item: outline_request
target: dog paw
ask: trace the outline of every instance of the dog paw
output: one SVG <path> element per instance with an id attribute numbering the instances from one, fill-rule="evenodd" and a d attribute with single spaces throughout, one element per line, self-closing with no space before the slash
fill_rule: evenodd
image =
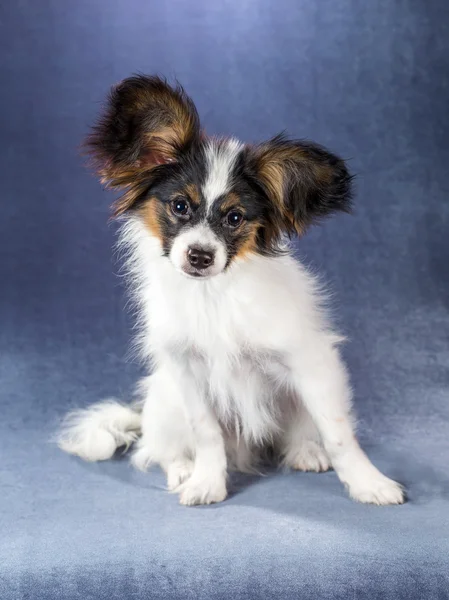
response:
<path id="1" fill-rule="evenodd" d="M 289 452 L 284 461 L 286 465 L 293 469 L 303 471 L 323 472 L 329 470 L 331 467 L 331 463 L 327 454 L 322 446 L 313 440 L 307 440 L 302 443 L 300 447 L 296 448 L 294 452 Z"/>
<path id="2" fill-rule="evenodd" d="M 194 476 L 192 476 L 179 486 L 176 491 L 179 493 L 180 504 L 188 506 L 217 503 L 223 501 L 227 496 L 226 482 L 224 477 L 205 479 L 199 479 Z"/>
<path id="3" fill-rule="evenodd" d="M 369 503 L 377 505 L 396 505 L 404 503 L 405 497 L 404 488 L 398 483 L 380 473 L 370 481 L 358 482 L 347 485 L 349 491 L 349 495 L 355 500 L 362 503 Z"/>
<path id="4" fill-rule="evenodd" d="M 186 481 L 191 475 L 193 470 L 194 464 L 191 460 L 186 458 L 186 459 L 177 461 L 172 463 L 167 469 L 167 486 L 168 490 L 173 492 L 177 491 L 178 487 Z"/>

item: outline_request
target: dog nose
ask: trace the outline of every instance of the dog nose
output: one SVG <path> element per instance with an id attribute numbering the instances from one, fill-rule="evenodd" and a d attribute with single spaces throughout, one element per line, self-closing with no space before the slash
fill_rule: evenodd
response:
<path id="1" fill-rule="evenodd" d="M 214 257 L 212 252 L 197 248 L 191 248 L 188 249 L 187 256 L 188 260 L 191 265 L 197 269 L 201 270 L 205 269 L 209 267 L 213 264 Z"/>

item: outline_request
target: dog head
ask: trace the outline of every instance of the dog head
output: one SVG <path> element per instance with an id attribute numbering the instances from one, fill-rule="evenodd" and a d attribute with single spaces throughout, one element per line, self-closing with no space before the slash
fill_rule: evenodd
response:
<path id="1" fill-rule="evenodd" d="M 114 214 L 138 213 L 151 235 L 160 241 L 161 252 L 177 270 L 190 277 L 207 278 L 223 272 L 237 259 L 249 258 L 253 254 L 272 255 L 280 251 L 279 244 L 284 234 L 302 234 L 310 224 L 335 211 L 349 211 L 351 196 L 350 184 L 351 178 L 342 160 L 316 144 L 302 141 L 291 141 L 282 135 L 257 145 L 243 144 L 234 139 L 207 138 L 201 131 L 198 114 L 192 101 L 180 86 L 172 87 L 160 78 L 138 75 L 127 79 L 112 89 L 104 114 L 86 142 L 102 181 L 110 188 L 123 190 L 123 194 L 114 206 Z"/>

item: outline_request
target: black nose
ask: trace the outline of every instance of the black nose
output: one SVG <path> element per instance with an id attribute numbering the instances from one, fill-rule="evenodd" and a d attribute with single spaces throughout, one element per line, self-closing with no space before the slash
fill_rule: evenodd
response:
<path id="1" fill-rule="evenodd" d="M 187 255 L 190 264 L 197 269 L 201 270 L 210 267 L 213 263 L 214 257 L 212 252 L 208 251 L 198 248 L 189 248 Z"/>

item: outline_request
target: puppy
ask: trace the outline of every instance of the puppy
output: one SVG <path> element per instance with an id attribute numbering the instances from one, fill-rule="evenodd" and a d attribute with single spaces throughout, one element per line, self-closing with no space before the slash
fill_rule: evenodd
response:
<path id="1" fill-rule="evenodd" d="M 159 77 L 133 76 L 112 89 L 105 112 L 87 142 L 103 184 L 124 193 L 115 205 L 115 215 L 122 218 L 119 246 L 124 250 L 131 288 L 138 307 L 141 325 L 140 350 L 152 374 L 140 384 L 140 403 L 128 407 L 111 400 L 69 415 L 58 439 L 61 449 L 91 461 L 109 459 L 118 447 L 136 442 L 132 462 L 142 470 L 157 462 L 166 472 L 169 490 L 177 492 L 183 505 L 210 504 L 226 499 L 228 469 L 252 470 L 265 447 L 271 446 L 282 465 L 302 471 L 325 471 L 332 467 L 355 501 L 384 505 L 404 502 L 402 486 L 383 475 L 368 459 L 355 438 L 351 407 L 351 388 L 337 348 L 342 338 L 333 330 L 325 314 L 319 286 L 313 276 L 293 258 L 287 239 L 293 234 L 302 234 L 310 224 L 336 211 L 350 211 L 351 178 L 343 161 L 318 145 L 279 136 L 258 145 L 245 145 L 235 139 L 208 138 L 201 130 L 196 107 L 181 87 L 171 87 Z"/>

